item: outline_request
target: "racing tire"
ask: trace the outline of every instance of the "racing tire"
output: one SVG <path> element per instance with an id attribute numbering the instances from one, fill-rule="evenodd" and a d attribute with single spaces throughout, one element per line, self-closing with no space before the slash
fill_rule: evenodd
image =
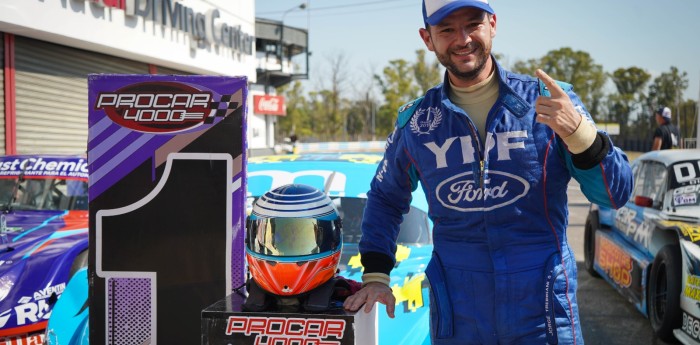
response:
<path id="1" fill-rule="evenodd" d="M 681 327 L 682 317 L 680 304 L 682 277 L 681 266 L 682 265 L 680 249 L 677 245 L 667 245 L 660 250 L 657 254 L 652 265 L 648 286 L 647 301 L 648 316 L 653 330 L 658 337 L 664 341 L 669 342 L 677 342 L 673 334 L 673 330 Z"/>
<path id="2" fill-rule="evenodd" d="M 585 223 L 584 238 L 584 266 L 586 270 L 592 277 L 599 278 L 601 277 L 599 273 L 595 270 L 594 266 L 595 254 L 596 249 L 595 248 L 596 243 L 595 240 L 596 231 L 599 225 L 599 217 L 597 212 L 589 212 L 588 216 Z"/>

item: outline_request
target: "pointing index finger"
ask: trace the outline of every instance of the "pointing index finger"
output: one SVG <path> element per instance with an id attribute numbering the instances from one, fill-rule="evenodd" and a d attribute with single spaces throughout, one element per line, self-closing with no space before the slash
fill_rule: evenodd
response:
<path id="1" fill-rule="evenodd" d="M 557 97 L 566 96 L 566 94 L 562 88 L 556 83 L 554 79 L 553 79 L 542 70 L 537 68 L 536 72 L 536 76 L 541 80 L 542 80 L 548 89 L 552 97 Z"/>

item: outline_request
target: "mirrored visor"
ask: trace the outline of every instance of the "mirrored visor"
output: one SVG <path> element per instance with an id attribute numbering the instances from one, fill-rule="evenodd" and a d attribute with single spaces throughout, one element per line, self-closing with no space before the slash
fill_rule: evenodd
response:
<path id="1" fill-rule="evenodd" d="M 340 230 L 339 221 L 321 220 L 310 218 L 263 218 L 254 220 L 247 220 L 247 245 L 249 250 L 259 254 L 273 256 L 301 256 L 317 254 L 336 250 L 340 245 Z"/>

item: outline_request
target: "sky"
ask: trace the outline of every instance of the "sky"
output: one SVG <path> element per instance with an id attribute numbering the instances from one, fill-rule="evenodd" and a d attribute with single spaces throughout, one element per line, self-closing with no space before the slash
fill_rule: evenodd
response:
<path id="1" fill-rule="evenodd" d="M 637 67 L 645 69 L 653 78 L 676 67 L 682 72 L 687 72 L 689 86 L 684 95 L 685 99 L 700 100 L 700 1 L 693 0 L 490 0 L 497 17 L 497 31 L 492 51 L 505 56 L 500 62 L 507 67 L 519 60 L 540 58 L 550 51 L 566 47 L 587 52 L 607 73 L 622 68 Z M 367 82 L 372 74 L 380 74 L 391 60 L 400 59 L 415 62 L 417 49 L 426 49 L 417 31 L 423 25 L 421 1 L 414 0 L 255 0 L 256 17 L 283 21 L 285 25 L 309 29 L 310 71 L 308 88 L 316 89 L 328 83 L 324 78 L 330 69 L 330 61 L 342 54 L 350 70 L 350 82 L 359 85 Z M 298 7 L 303 3 L 307 4 L 305 10 Z"/>

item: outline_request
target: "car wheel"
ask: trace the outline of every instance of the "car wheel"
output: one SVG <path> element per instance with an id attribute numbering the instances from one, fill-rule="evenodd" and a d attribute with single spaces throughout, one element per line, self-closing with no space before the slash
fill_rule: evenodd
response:
<path id="1" fill-rule="evenodd" d="M 669 245 L 664 247 L 658 252 L 652 265 L 648 287 L 648 313 L 650 322 L 654 331 L 659 338 L 665 341 L 670 342 L 675 341 L 673 334 L 673 329 L 681 327 L 681 318 L 680 301 L 682 277 L 681 266 L 681 255 L 679 247 L 674 245 Z"/>
<path id="2" fill-rule="evenodd" d="M 588 216 L 586 220 L 584 234 L 584 263 L 586 271 L 593 277 L 599 278 L 600 274 L 594 269 L 595 251 L 595 237 L 596 231 L 599 225 L 599 220 L 597 212 L 589 212 Z"/>

